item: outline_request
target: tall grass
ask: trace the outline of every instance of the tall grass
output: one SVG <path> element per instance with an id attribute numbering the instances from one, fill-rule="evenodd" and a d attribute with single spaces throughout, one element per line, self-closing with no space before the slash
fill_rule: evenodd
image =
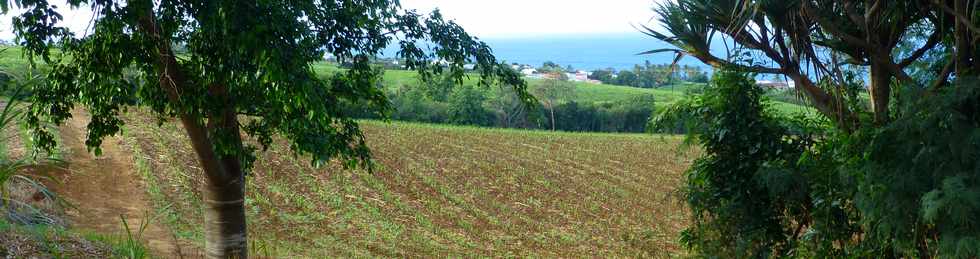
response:
<path id="1" fill-rule="evenodd" d="M 37 190 L 43 199 L 59 200 L 52 192 L 39 182 L 19 174 L 23 169 L 36 164 L 36 160 L 30 156 L 15 158 L 5 155 L 0 161 L 0 208 L 6 218 L 16 223 L 28 225 L 45 224 L 54 224 L 56 220 L 26 203 L 11 198 L 10 187 L 13 180 L 18 180 Z M 25 111 L 24 102 L 26 90 L 34 83 L 38 82 L 41 78 L 33 76 L 28 76 L 28 80 L 22 81 L 16 80 L 16 77 L 7 73 L 0 73 L 6 78 L 11 79 L 0 85 L 0 92 L 7 94 L 0 105 L 4 106 L 0 112 L 0 134 L 3 134 L 2 143 L 10 143 L 18 134 L 8 134 L 12 128 L 17 127 L 23 118 Z"/>
<path id="2" fill-rule="evenodd" d="M 125 235 L 116 246 L 116 253 L 127 258 L 137 259 L 144 258 L 148 258 L 149 254 L 146 247 L 142 243 L 142 236 L 149 225 L 151 220 L 142 221 L 139 225 L 137 229 L 132 229 L 129 224 L 129 223 L 124 215 L 119 215 L 125 231 Z M 143 218 L 149 218 L 148 216 Z"/>

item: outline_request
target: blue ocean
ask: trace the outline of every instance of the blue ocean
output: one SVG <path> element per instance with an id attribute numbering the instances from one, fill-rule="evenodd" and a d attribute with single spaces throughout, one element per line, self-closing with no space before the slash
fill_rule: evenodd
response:
<path id="1" fill-rule="evenodd" d="M 651 37 L 636 32 L 631 34 L 586 35 L 566 36 L 551 36 L 531 38 L 489 38 L 481 39 L 490 45 L 496 57 L 501 61 L 538 66 L 547 61 L 551 61 L 564 66 L 570 65 L 576 69 L 591 71 L 598 69 L 613 68 L 617 70 L 630 69 L 637 64 L 642 64 L 648 61 L 655 64 L 670 64 L 676 56 L 672 53 L 662 53 L 647 55 L 636 54 L 653 49 L 672 48 L 672 46 Z M 687 57 L 680 61 L 680 64 L 707 67 L 696 59 Z"/>
<path id="2" fill-rule="evenodd" d="M 499 61 L 530 65 L 537 67 L 548 61 L 554 62 L 563 66 L 571 66 L 576 69 L 589 71 L 612 68 L 618 70 L 631 69 L 636 65 L 641 65 L 648 61 L 654 64 L 669 64 L 676 58 L 674 53 L 663 53 L 644 55 L 636 55 L 646 51 L 674 47 L 639 32 L 623 34 L 604 34 L 582 35 L 528 37 L 520 38 L 482 38 L 492 49 Z M 683 65 L 700 66 L 709 71 L 708 66 L 691 57 L 686 57 L 678 63 Z M 392 45 L 384 52 L 383 56 L 392 57 L 398 50 L 396 45 Z M 722 45 L 713 48 L 723 50 Z"/>

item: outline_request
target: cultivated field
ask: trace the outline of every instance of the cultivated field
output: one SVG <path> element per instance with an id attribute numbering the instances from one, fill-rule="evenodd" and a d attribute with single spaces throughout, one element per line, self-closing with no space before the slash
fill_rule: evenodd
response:
<path id="1" fill-rule="evenodd" d="M 481 256 L 536 257 L 641 256 L 664 257 L 681 252 L 675 241 L 688 216 L 675 188 L 681 185 L 681 173 L 690 163 L 691 153 L 677 153 L 678 138 L 644 135 L 578 134 L 485 129 L 364 121 L 363 127 L 379 167 L 377 171 L 345 170 L 337 163 L 315 170 L 305 158 L 293 156 L 282 142 L 261 155 L 248 184 L 248 213 L 253 254 L 273 256 L 438 257 Z M 137 169 L 147 181 L 151 198 L 166 222 L 180 238 L 201 244 L 202 222 L 200 195 L 197 187 L 201 182 L 201 172 L 183 133 L 171 122 L 158 129 L 154 119 L 130 112 L 125 137 L 134 154 Z"/>

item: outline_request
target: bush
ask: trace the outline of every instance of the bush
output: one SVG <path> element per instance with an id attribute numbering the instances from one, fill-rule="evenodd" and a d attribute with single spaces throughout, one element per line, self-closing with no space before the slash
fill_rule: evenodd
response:
<path id="1" fill-rule="evenodd" d="M 462 86 L 455 89 L 449 98 L 448 103 L 448 118 L 450 123 L 460 125 L 466 125 L 489 126 L 493 125 L 494 121 L 494 114 L 490 111 L 484 108 L 483 104 L 486 98 L 484 92 L 472 86 Z"/>
<path id="2" fill-rule="evenodd" d="M 402 121 L 434 123 L 447 123 L 449 119 L 449 107 L 446 103 L 434 101 L 428 97 L 424 91 L 414 88 L 402 88 L 398 94 L 390 95 L 392 110 L 391 119 Z"/>
<path id="3" fill-rule="evenodd" d="M 445 101 L 438 100 L 431 88 L 427 86 L 409 87 L 405 86 L 390 90 L 386 94 L 390 103 L 382 110 L 367 108 L 378 106 L 354 103 L 348 103 L 341 106 L 344 112 L 354 118 L 367 119 L 379 119 L 388 118 L 400 121 L 500 127 L 504 128 L 551 129 L 550 112 L 542 103 L 529 107 L 512 91 L 504 87 L 492 94 L 486 89 L 470 85 L 451 86 L 451 92 L 445 97 Z M 556 129 L 564 131 L 585 132 L 644 132 L 649 121 L 655 110 L 655 100 L 653 95 L 641 95 L 623 102 L 609 103 L 581 103 L 570 101 L 559 102 L 568 98 L 553 97 L 556 120 Z M 557 95 L 565 96 L 570 89 L 563 89 Z"/>
<path id="4" fill-rule="evenodd" d="M 585 104 L 572 101 L 560 104 L 555 106 L 556 122 L 558 130 L 566 131 L 589 132 L 644 132 L 654 110 L 655 103 L 653 95 L 646 95 L 633 98 L 627 101 L 616 103 Z M 550 127 L 550 124 L 544 125 Z"/>
<path id="5" fill-rule="evenodd" d="M 692 226 L 683 232 L 682 242 L 690 248 L 703 253 L 725 257 L 764 257 L 769 255 L 784 256 L 789 254 L 787 250 L 799 233 L 784 225 L 784 213 L 792 213 L 794 201 L 786 200 L 800 195 L 769 195 L 800 190 L 792 187 L 798 185 L 793 172 L 780 167 L 791 163 L 800 157 L 803 147 L 791 139 L 783 138 L 788 132 L 771 113 L 763 97 L 764 93 L 747 74 L 729 71 L 719 71 L 706 93 L 667 111 L 671 112 L 680 110 L 695 120 L 689 125 L 690 137 L 703 147 L 706 155 L 696 160 L 689 170 L 685 195 L 693 214 Z M 663 121 L 656 124 L 672 128 L 676 126 L 676 122 Z M 771 189 L 766 182 L 780 182 L 779 186 Z"/>
<path id="6" fill-rule="evenodd" d="M 692 225 L 682 233 L 682 241 L 689 248 L 704 255 L 717 257 L 888 258 L 975 258 L 980 255 L 980 208 L 980 113 L 980 86 L 962 84 L 943 93 L 918 100 L 903 100 L 897 117 L 892 123 L 878 127 L 864 127 L 856 132 L 837 131 L 829 121 L 807 117 L 781 118 L 769 110 L 764 91 L 754 86 L 749 74 L 721 70 L 701 95 L 684 100 L 659 114 L 655 124 L 659 130 L 676 130 L 679 124 L 689 131 L 689 138 L 705 150 L 688 171 L 685 196 L 693 214 Z"/>
<path id="7" fill-rule="evenodd" d="M 871 239 L 887 251 L 903 257 L 925 257 L 976 258 L 980 255 L 980 154 L 980 87 L 976 83 L 963 83 L 938 96 L 917 101 L 907 100 L 910 105 L 901 110 L 902 117 L 878 131 L 865 132 L 858 137 L 854 147 L 864 159 L 853 168 L 851 175 L 858 184 L 855 205 L 864 217 L 861 221 Z"/>

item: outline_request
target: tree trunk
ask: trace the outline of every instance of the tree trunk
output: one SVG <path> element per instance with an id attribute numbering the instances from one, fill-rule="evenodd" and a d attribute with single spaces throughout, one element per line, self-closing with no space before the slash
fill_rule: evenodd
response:
<path id="1" fill-rule="evenodd" d="M 228 134 L 239 134 L 237 118 L 233 108 L 225 108 L 221 114 L 212 114 L 206 129 L 199 119 L 187 114 L 178 115 L 191 142 L 193 148 L 204 171 L 206 181 L 203 187 L 203 197 L 205 205 L 205 248 L 208 258 L 247 258 L 247 231 L 244 207 L 245 187 L 244 173 L 238 160 L 234 158 L 220 158 L 213 145 L 213 137 L 208 134 L 218 129 Z M 171 47 L 169 39 L 161 35 L 155 16 L 150 6 L 139 16 L 139 29 L 156 41 L 156 58 L 160 61 L 156 68 L 159 75 L 159 85 L 165 91 L 170 102 L 179 103 L 180 97 L 179 92 L 188 87 L 189 83 L 184 75 Z M 227 90 L 222 86 L 212 86 L 211 93 L 227 96 Z M 240 137 L 236 143 L 241 144 Z"/>
<path id="2" fill-rule="evenodd" d="M 208 131 L 198 121 L 186 116 L 181 116 L 182 123 L 196 153 L 204 171 L 206 181 L 202 192 L 204 201 L 205 249 L 208 258 L 247 258 L 247 229 L 244 204 L 245 190 L 245 181 L 242 169 L 237 160 L 229 158 L 220 159 L 212 145 L 212 137 L 208 135 Z M 221 120 L 213 118 L 208 123 L 213 123 Z"/>
<path id="3" fill-rule="evenodd" d="M 204 201 L 205 249 L 208 258 L 247 258 L 247 229 L 244 204 L 245 192 L 245 182 L 243 169 L 237 159 L 232 157 L 220 157 L 214 149 L 211 133 L 220 132 L 227 134 L 240 134 L 234 110 L 227 109 L 221 114 L 213 114 L 209 120 L 206 128 L 198 120 L 187 115 L 181 115 L 181 121 L 189 138 L 204 172 L 206 181 L 202 191 Z M 163 70 L 169 77 L 162 77 L 161 81 L 181 80 L 184 78 L 174 60 L 174 69 Z M 173 82 L 161 82 L 162 85 L 183 85 Z M 241 146 L 241 138 L 235 138 L 236 143 Z"/>
<path id="4" fill-rule="evenodd" d="M 208 258 L 247 258 L 247 236 L 246 219 L 244 203 L 245 193 L 245 182 L 243 176 L 231 182 L 220 183 L 209 180 L 203 190 L 205 230 L 205 248 Z"/>
<path id="5" fill-rule="evenodd" d="M 976 71 L 970 71 L 972 65 L 970 59 L 972 56 L 972 52 L 975 47 L 971 40 L 973 39 L 967 25 L 957 19 L 954 28 L 955 49 L 954 53 L 955 67 L 955 72 L 956 78 L 963 78 Z M 954 0 L 954 9 L 957 13 L 964 14 L 969 14 L 968 10 L 968 3 L 964 0 Z"/>
<path id="6" fill-rule="evenodd" d="M 881 125 L 887 123 L 890 119 L 889 108 L 891 84 L 892 75 L 888 71 L 882 64 L 872 61 L 870 69 L 870 75 L 871 83 L 869 89 L 870 99 L 871 97 L 872 110 L 874 114 L 874 120 L 876 124 Z"/>
<path id="7" fill-rule="evenodd" d="M 216 258 L 247 258 L 247 228 L 244 203 L 245 197 L 245 175 L 239 159 L 231 154 L 222 157 L 214 156 L 209 159 L 217 158 L 217 161 L 201 161 L 201 163 L 218 163 L 223 172 L 218 174 L 206 172 L 209 180 L 204 190 L 205 208 L 205 227 L 206 249 L 209 257 Z M 237 115 L 234 104 L 230 99 L 226 85 L 222 84 L 214 84 L 209 87 L 209 94 L 223 101 L 219 112 L 211 114 L 207 122 L 207 133 L 212 134 L 220 134 L 229 137 L 231 147 L 225 147 L 237 150 L 244 150 Z M 214 139 L 213 135 L 207 139 Z"/>
<path id="8" fill-rule="evenodd" d="M 556 123 L 554 109 L 553 105 L 548 105 L 550 106 L 549 108 L 551 120 L 552 131 L 556 131 Z"/>
<path id="9" fill-rule="evenodd" d="M 837 97 L 831 95 L 816 85 L 813 81 L 799 73 L 792 72 L 785 74 L 794 81 L 797 87 L 801 87 L 803 91 L 810 99 L 812 106 L 827 117 L 835 121 L 838 127 L 847 131 L 853 130 L 856 126 L 857 120 L 854 116 L 852 111 L 845 107 Z"/>

